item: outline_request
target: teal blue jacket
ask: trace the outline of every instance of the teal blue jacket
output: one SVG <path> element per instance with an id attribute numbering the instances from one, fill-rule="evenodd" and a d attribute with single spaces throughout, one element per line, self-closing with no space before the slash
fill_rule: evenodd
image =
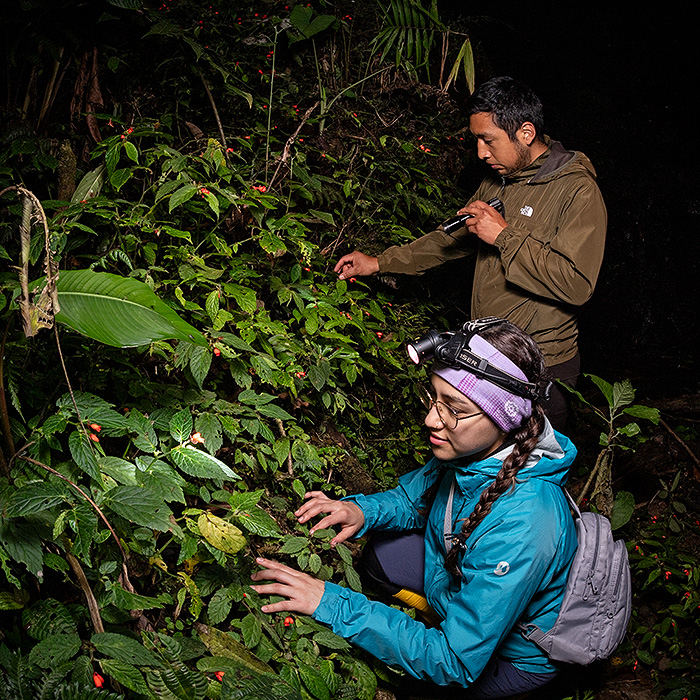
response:
<path id="1" fill-rule="evenodd" d="M 384 493 L 350 497 L 364 512 L 365 524 L 358 537 L 370 530 L 399 531 L 425 527 L 425 557 L 424 590 L 429 603 L 444 619 L 440 626 L 430 628 L 399 610 L 327 581 L 323 597 L 313 616 L 341 636 L 389 664 L 398 665 L 417 678 L 443 685 L 458 684 L 465 687 L 474 682 L 495 653 L 525 671 L 545 674 L 556 669 L 535 644 L 524 639 L 515 626 L 520 622 L 533 622 L 545 631 L 551 628 L 559 612 L 568 573 L 577 544 L 575 528 L 562 488 L 577 451 L 571 442 L 548 425 L 518 478 L 516 486 L 502 495 L 467 541 L 467 550 L 461 558 L 459 578 L 445 571 L 444 519 L 453 473 L 456 483 L 452 512 L 452 532 L 458 532 L 463 519 L 469 516 L 483 489 L 493 481 L 512 446 L 482 461 L 442 463 L 434 458 L 423 467 L 400 478 L 398 487 Z M 438 477 L 441 466 L 448 467 L 428 517 L 421 516 L 422 496 Z"/>

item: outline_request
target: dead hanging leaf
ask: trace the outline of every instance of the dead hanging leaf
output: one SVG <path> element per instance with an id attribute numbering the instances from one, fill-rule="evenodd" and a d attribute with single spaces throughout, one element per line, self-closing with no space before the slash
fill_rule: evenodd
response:
<path id="1" fill-rule="evenodd" d="M 0 196 L 9 191 L 16 190 L 22 199 L 22 219 L 20 225 L 21 263 L 19 267 L 20 295 L 18 301 L 23 321 L 25 337 L 33 337 L 42 328 L 53 328 L 54 316 L 60 310 L 56 287 L 59 272 L 50 246 L 50 238 L 47 220 L 42 205 L 33 193 L 20 186 L 12 186 L 0 191 Z M 44 235 L 45 257 L 44 267 L 45 277 L 44 286 L 40 289 L 29 290 L 29 272 L 31 233 L 33 222 L 38 220 L 42 224 Z"/>
<path id="2" fill-rule="evenodd" d="M 231 554 L 235 554 L 245 545 L 246 541 L 240 529 L 223 519 L 213 515 L 207 512 L 200 515 L 197 522 L 199 530 L 208 543 L 218 550 Z"/>

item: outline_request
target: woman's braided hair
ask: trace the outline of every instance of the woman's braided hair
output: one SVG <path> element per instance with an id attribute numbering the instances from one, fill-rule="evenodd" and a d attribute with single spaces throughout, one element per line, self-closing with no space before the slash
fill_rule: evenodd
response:
<path id="1" fill-rule="evenodd" d="M 512 452 L 506 457 L 496 478 L 481 494 L 478 502 L 470 516 L 464 520 L 460 533 L 453 538 L 453 545 L 445 559 L 445 568 L 452 573 L 459 576 L 458 558 L 461 551 L 465 549 L 468 538 L 491 510 L 493 503 L 510 488 L 514 487 L 519 470 L 524 466 L 530 454 L 535 447 L 544 428 L 545 421 L 543 408 L 538 402 L 532 401 L 532 415 L 507 436 L 507 441 L 514 443 Z M 482 330 L 479 335 L 486 340 L 517 365 L 530 381 L 542 386 L 546 383 L 544 358 L 539 348 L 533 339 L 510 322 L 505 323 Z"/>

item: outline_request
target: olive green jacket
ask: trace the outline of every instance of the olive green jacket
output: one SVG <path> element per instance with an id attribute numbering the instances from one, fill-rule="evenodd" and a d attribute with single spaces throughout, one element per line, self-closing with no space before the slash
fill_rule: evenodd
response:
<path id="1" fill-rule="evenodd" d="M 449 236 L 440 228 L 406 245 L 391 247 L 378 256 L 380 273 L 398 273 L 417 275 L 442 263 L 477 253 L 471 304 L 471 318 L 494 316 L 506 318 L 533 336 L 542 349 L 548 366 L 564 362 L 576 356 L 578 332 L 575 307 L 585 303 L 593 293 L 603 257 L 607 223 L 606 209 L 595 179 L 595 170 L 586 156 L 579 152 L 565 150 L 560 143 L 545 138 L 549 149 L 529 166 L 502 179 L 495 173 L 484 180 L 470 202 L 498 197 L 505 206 L 504 217 L 509 225 L 498 235 L 494 245 L 488 245 L 463 228 Z"/>

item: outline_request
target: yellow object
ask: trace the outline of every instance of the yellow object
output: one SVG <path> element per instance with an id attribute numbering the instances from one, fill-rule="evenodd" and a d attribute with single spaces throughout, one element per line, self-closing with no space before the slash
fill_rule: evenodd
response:
<path id="1" fill-rule="evenodd" d="M 438 626 L 443 619 L 432 609 L 424 595 L 404 588 L 392 596 L 405 605 L 414 608 L 430 626 Z"/>

